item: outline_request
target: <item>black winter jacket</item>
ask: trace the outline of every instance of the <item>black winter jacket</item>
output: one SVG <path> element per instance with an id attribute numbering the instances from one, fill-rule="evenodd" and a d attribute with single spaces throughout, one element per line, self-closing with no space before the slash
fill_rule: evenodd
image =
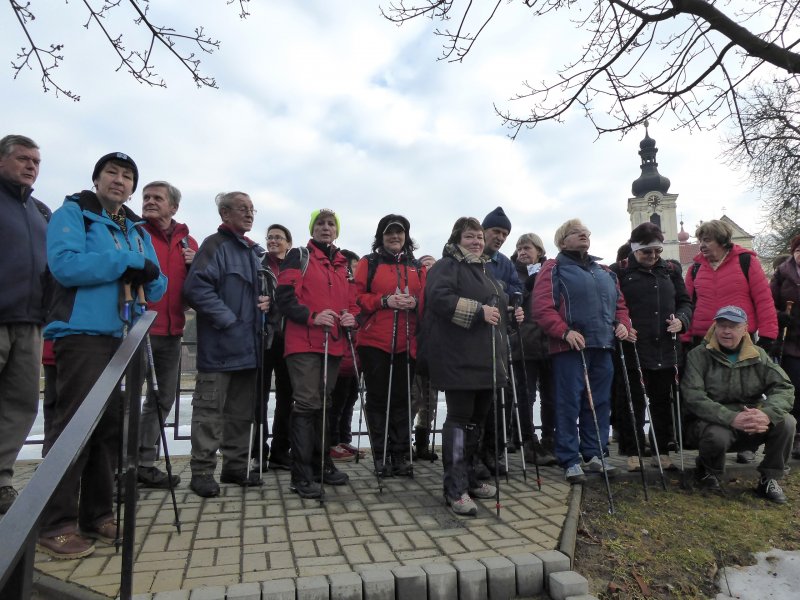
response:
<path id="1" fill-rule="evenodd" d="M 549 358 L 548 338 L 539 325 L 533 319 L 531 297 L 536 275 L 528 275 L 527 265 L 515 263 L 517 274 L 523 285 L 523 299 L 522 304 L 525 314 L 525 319 L 520 325 L 519 330 L 522 339 L 525 361 L 545 360 Z M 516 326 L 512 325 L 511 342 L 513 360 L 522 360 L 522 354 L 520 350 L 519 337 L 516 332 Z"/>
<path id="2" fill-rule="evenodd" d="M 667 329 L 667 320 L 672 313 L 683 323 L 683 332 L 688 329 L 692 315 L 692 304 L 680 272 L 662 259 L 658 259 L 651 271 L 642 267 L 631 253 L 626 267 L 619 269 L 620 287 L 625 299 L 638 340 L 636 344 L 642 368 L 651 370 L 670 369 L 674 367 L 676 345 L 680 353 L 680 343 L 676 344 Z M 628 365 L 631 369 L 636 368 L 632 344 L 624 341 Z"/>
<path id="3" fill-rule="evenodd" d="M 780 265 L 773 275 L 770 286 L 776 309 L 779 314 L 780 333 L 781 339 L 785 330 L 786 334 L 782 349 L 784 355 L 800 358 L 800 277 L 794 257 L 790 257 Z M 786 316 L 787 301 L 793 302 L 790 314 Z"/>
<path id="4" fill-rule="evenodd" d="M 496 364 L 496 382 L 499 388 L 507 385 L 507 341 L 506 336 L 508 299 L 501 284 L 495 280 L 486 267 L 485 256 L 477 257 L 458 246 L 448 244 L 443 251 L 443 258 L 434 265 L 428 273 L 425 289 L 422 326 L 418 342 L 418 364 L 423 363 L 423 372 L 428 371 L 433 389 L 446 390 L 483 390 L 492 388 L 492 362 Z M 495 297 L 502 316 L 501 324 L 493 328 L 484 320 L 482 304 L 491 304 Z M 492 336 L 496 347 L 494 360 L 492 356 Z"/>

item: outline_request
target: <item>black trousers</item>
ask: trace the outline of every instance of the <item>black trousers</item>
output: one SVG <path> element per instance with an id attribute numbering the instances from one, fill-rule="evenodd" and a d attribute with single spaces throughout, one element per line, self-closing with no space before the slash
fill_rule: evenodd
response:
<path id="1" fill-rule="evenodd" d="M 293 404 L 291 380 L 284 356 L 284 339 L 282 335 L 276 334 L 273 339 L 272 346 L 264 352 L 264 379 L 266 387 L 264 398 L 268 401 L 273 373 L 275 378 L 275 394 L 276 400 L 272 430 L 272 454 L 286 454 L 290 448 L 290 422 Z M 265 415 L 267 413 L 265 404 Z"/>
<path id="2" fill-rule="evenodd" d="M 658 451 L 662 455 L 667 455 L 673 429 L 672 401 L 672 388 L 674 381 L 674 369 L 651 370 L 643 369 L 645 386 L 650 403 L 651 421 L 650 425 L 651 441 L 654 433 Z M 635 433 L 639 438 L 640 447 L 643 449 L 644 436 L 643 431 L 645 416 L 644 396 L 639 376 L 639 370 L 627 370 L 630 385 L 632 402 L 636 421 L 636 428 L 632 426 L 629 407 L 623 381 L 622 397 L 618 398 L 617 413 L 617 426 L 619 449 L 620 455 L 637 456 Z M 655 454 L 655 447 L 651 442 L 651 446 Z"/>

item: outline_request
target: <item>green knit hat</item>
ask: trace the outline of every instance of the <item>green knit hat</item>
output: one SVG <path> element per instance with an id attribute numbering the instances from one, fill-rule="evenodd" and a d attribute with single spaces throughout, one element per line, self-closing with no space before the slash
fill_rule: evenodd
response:
<path id="1" fill-rule="evenodd" d="M 334 217 L 336 224 L 337 233 L 336 238 L 340 237 L 341 233 L 341 229 L 340 222 L 338 215 L 332 209 L 322 208 L 324 209 L 319 209 L 312 212 L 311 217 L 309 224 L 309 233 L 313 236 L 313 228 L 316 221 L 321 215 L 330 215 Z"/>

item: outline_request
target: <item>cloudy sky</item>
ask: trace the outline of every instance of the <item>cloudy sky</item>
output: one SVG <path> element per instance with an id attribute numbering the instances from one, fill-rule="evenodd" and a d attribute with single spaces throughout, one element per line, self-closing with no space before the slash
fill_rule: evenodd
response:
<path id="1" fill-rule="evenodd" d="M 523 79 L 542 80 L 568 59 L 559 52 L 576 44 L 572 27 L 564 17 L 536 23 L 521 4 L 504 5 L 463 64 L 440 62 L 441 40 L 432 34 L 439 23 L 424 19 L 398 27 L 382 18 L 376 0 L 260 1 L 250 3 L 251 17 L 241 21 L 236 7 L 219 0 L 153 0 L 150 18 L 181 31 L 203 24 L 210 35 L 223 41 L 220 51 L 203 58 L 202 72 L 216 77 L 220 89 L 196 89 L 188 74 L 163 51 L 156 56 L 157 71 L 167 80 L 167 89 L 144 87 L 122 71 L 97 25 L 83 28 L 88 16 L 82 2 L 32 1 L 37 18 L 30 29 L 39 44 L 63 42 L 64 65 L 53 73 L 61 85 L 81 95 L 80 103 L 42 92 L 37 72 L 24 72 L 14 81 L 9 62 L 26 41 L 9 7 L 4 7 L 0 39 L 3 133 L 22 133 L 35 139 L 42 149 L 43 160 L 35 195 L 55 209 L 67 194 L 90 187 L 93 164 L 103 153 L 120 150 L 131 155 L 139 166 L 141 182 L 165 178 L 181 189 L 184 197 L 178 216 L 200 241 L 215 230 L 219 220 L 212 200 L 217 192 L 237 189 L 250 194 L 258 210 L 252 237 L 263 243 L 264 228 L 275 221 L 290 227 L 297 243 L 307 240 L 308 217 L 314 208 L 331 207 L 341 215 L 340 245 L 362 254 L 368 250 L 379 217 L 390 212 L 406 214 L 421 252 L 438 255 L 455 219 L 461 215 L 482 216 L 501 204 L 514 224 L 507 253 L 518 235 L 531 230 L 541 235 L 553 255 L 552 232 L 566 219 L 578 216 L 593 230 L 592 252 L 610 259 L 631 230 L 626 207 L 632 182 L 639 174 L 638 144 L 645 132 L 598 139 L 589 123 L 576 112 L 563 124 L 548 124 L 509 140 L 492 104 L 505 107 Z M 748 190 L 742 176 L 720 163 L 719 133 L 693 134 L 671 132 L 672 122 L 651 123 L 650 136 L 657 140 L 659 171 L 670 179 L 688 232 L 699 222 L 726 214 L 752 234 L 760 230 L 757 196 Z M 106 19 L 109 31 L 124 32 L 129 48 L 148 43 L 128 7 L 120 7 Z M 130 202 L 135 212 L 141 209 L 139 189 Z"/>

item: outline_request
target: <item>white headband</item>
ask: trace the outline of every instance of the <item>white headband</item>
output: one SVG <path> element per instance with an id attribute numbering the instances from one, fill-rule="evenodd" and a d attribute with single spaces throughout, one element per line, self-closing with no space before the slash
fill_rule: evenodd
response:
<path id="1" fill-rule="evenodd" d="M 637 242 L 631 242 L 631 247 L 632 251 L 642 250 L 642 249 L 658 247 L 659 248 L 663 248 L 662 243 L 656 240 L 647 243 L 641 244 Z"/>

